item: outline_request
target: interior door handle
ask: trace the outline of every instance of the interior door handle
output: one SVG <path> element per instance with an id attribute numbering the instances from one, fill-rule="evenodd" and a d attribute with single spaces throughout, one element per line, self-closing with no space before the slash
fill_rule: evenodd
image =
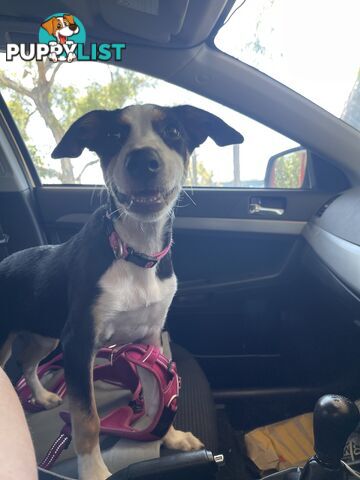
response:
<path id="1" fill-rule="evenodd" d="M 249 213 L 252 214 L 263 213 L 272 215 L 281 216 L 285 213 L 285 209 L 283 208 L 265 207 L 263 206 L 259 203 L 250 203 L 249 206 Z"/>

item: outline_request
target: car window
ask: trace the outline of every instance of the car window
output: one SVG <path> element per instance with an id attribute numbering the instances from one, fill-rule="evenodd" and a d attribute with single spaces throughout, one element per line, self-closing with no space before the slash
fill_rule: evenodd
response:
<path id="1" fill-rule="evenodd" d="M 0 58 L 0 83 L 3 95 L 29 150 L 43 184 L 103 184 L 102 172 L 96 155 L 86 150 L 79 158 L 55 160 L 51 158 L 51 152 L 66 130 L 74 120 L 88 111 L 101 108 L 114 109 L 134 103 L 158 103 L 160 98 L 162 105 L 171 105 L 187 103 L 209 111 L 217 115 L 243 134 L 245 141 L 239 146 L 218 147 L 210 138 L 192 154 L 186 185 L 198 187 L 234 187 L 259 188 L 263 187 L 268 161 L 275 154 L 299 146 L 295 142 L 271 129 L 243 115 L 198 95 L 160 80 L 115 66 L 109 66 L 103 63 L 85 62 L 70 64 L 63 63 L 14 61 L 6 62 L 3 54 Z M 295 163 L 283 171 L 285 176 L 294 174 Z M 290 181 L 284 181 L 281 188 L 293 188 L 298 186 Z"/>
<path id="2" fill-rule="evenodd" d="M 344 0 L 340 2 L 324 0 L 236 0 L 228 19 L 215 38 L 215 44 L 219 49 L 260 70 L 304 96 L 360 131 L 360 62 L 358 52 L 360 41 L 360 30 L 358 26 L 360 15 L 360 0 Z"/>

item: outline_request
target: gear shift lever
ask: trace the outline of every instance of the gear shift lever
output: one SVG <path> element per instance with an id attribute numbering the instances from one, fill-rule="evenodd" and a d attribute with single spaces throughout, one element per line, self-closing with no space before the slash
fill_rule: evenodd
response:
<path id="1" fill-rule="evenodd" d="M 355 429 L 360 419 L 359 411 L 354 402 L 344 397 L 336 395 L 325 395 L 319 399 L 315 407 L 314 414 L 314 435 L 315 443 L 314 447 L 318 461 L 332 468 L 338 468 L 343 454 L 346 442 L 349 436 Z"/>
<path id="2" fill-rule="evenodd" d="M 301 480 L 340 480 L 345 479 L 347 475 L 341 463 L 341 460 L 346 442 L 349 436 L 355 429 L 360 419 L 359 411 L 355 404 L 350 400 L 344 397 L 337 395 L 325 395 L 319 399 L 315 407 L 314 414 L 314 423 L 315 455 L 306 465 L 301 475 Z"/>
<path id="3" fill-rule="evenodd" d="M 263 478 L 263 480 L 349 480 L 356 477 L 348 472 L 345 467 L 341 462 L 345 445 L 350 434 L 355 430 L 360 419 L 360 414 L 358 409 L 352 401 L 344 397 L 337 395 L 325 395 L 319 399 L 315 407 L 313 424 L 315 445 L 314 444 L 315 456 L 311 458 L 302 469 L 298 467 L 289 469 Z"/>

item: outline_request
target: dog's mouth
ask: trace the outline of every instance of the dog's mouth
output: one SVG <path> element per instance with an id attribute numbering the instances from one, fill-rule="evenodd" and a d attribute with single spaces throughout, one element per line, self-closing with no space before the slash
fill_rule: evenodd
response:
<path id="1" fill-rule="evenodd" d="M 58 35 L 60 44 L 65 44 L 67 40 L 67 37 L 59 33 Z"/>
<path id="2" fill-rule="evenodd" d="M 129 210 L 141 213 L 150 213 L 159 211 L 169 204 L 176 192 L 176 187 L 166 191 L 152 190 L 146 190 L 125 194 L 118 191 L 114 192 L 117 200 Z"/>

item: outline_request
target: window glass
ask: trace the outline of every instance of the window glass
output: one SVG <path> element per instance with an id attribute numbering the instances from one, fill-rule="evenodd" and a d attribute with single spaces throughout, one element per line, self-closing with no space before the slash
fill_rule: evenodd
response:
<path id="1" fill-rule="evenodd" d="M 219 49 L 260 70 L 296 91 L 360 131 L 360 61 L 358 53 L 360 38 L 359 20 L 360 16 L 360 0 L 344 0 L 340 1 L 317 0 L 236 0 L 233 9 L 224 25 L 216 36 L 215 43 Z"/>
<path id="2" fill-rule="evenodd" d="M 234 111 L 186 90 L 151 77 L 106 64 L 90 62 L 53 64 L 49 62 L 6 62 L 4 55 L 0 55 L 0 83 L 3 95 L 15 120 L 28 148 L 43 184 L 104 184 L 98 159 L 94 153 L 85 150 L 80 158 L 55 160 L 51 158 L 51 152 L 66 130 L 74 120 L 90 110 L 103 108 L 112 109 L 135 103 L 157 103 L 161 98 L 161 105 L 190 104 L 209 111 L 217 115 L 243 134 L 245 141 L 239 146 L 218 147 L 210 138 L 192 155 L 186 186 L 235 187 L 263 187 L 265 174 L 269 158 L 282 151 L 296 147 L 298 145 L 286 137 Z"/>

